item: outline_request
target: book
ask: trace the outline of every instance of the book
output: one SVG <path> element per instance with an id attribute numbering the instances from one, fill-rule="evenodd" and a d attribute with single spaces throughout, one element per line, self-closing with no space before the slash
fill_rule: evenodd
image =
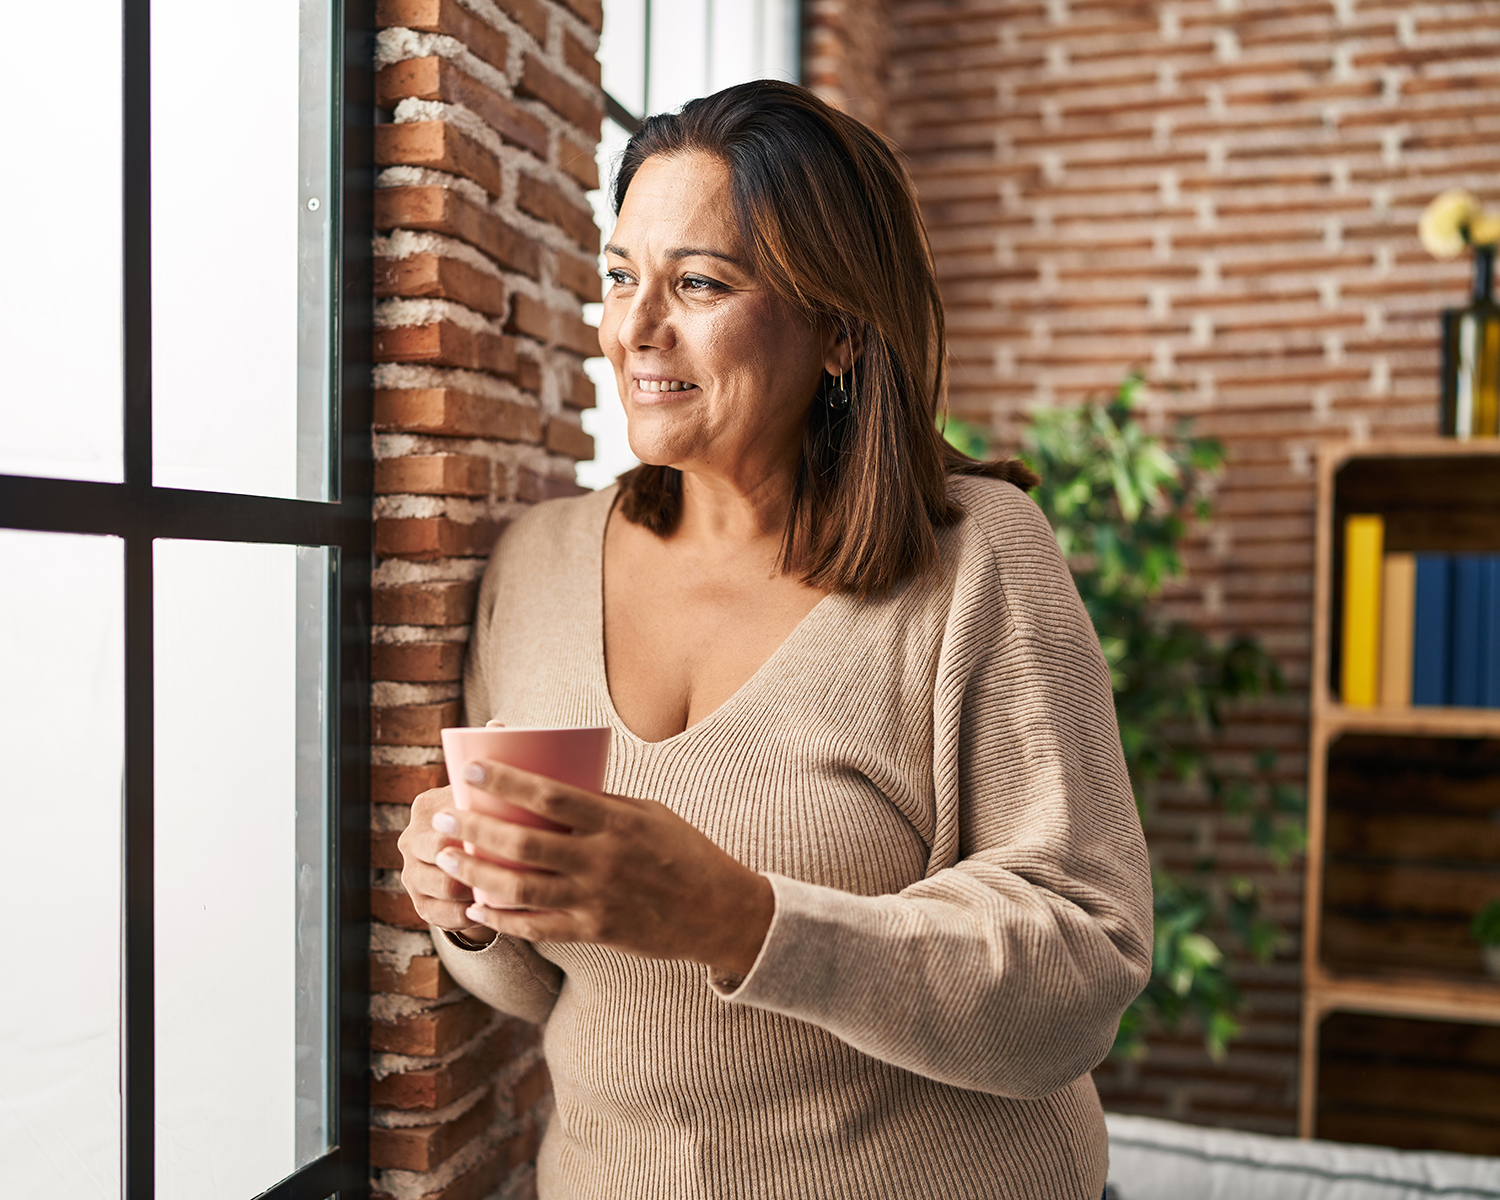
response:
<path id="1" fill-rule="evenodd" d="M 1451 559 L 1446 554 L 1425 553 L 1415 555 L 1416 571 L 1413 635 L 1412 704 L 1422 706 L 1441 706 L 1449 703 L 1449 646 Z"/>
<path id="2" fill-rule="evenodd" d="M 1378 514 L 1358 514 L 1346 517 L 1344 543 L 1343 616 L 1340 696 L 1343 704 L 1352 707 L 1373 707 L 1377 702 L 1380 628 L 1380 589 L 1382 565 L 1383 521 Z"/>
<path id="3" fill-rule="evenodd" d="M 1408 707 L 1412 701 L 1413 638 L 1415 618 L 1416 559 L 1411 553 L 1391 553 L 1384 556 L 1381 583 L 1380 602 L 1379 702 L 1382 707 Z"/>
<path id="4" fill-rule="evenodd" d="M 1452 559 L 1449 689 L 1448 704 L 1460 707 L 1480 707 L 1481 701 L 1484 672 L 1488 571 L 1487 556 L 1472 554 L 1455 554 Z"/>
<path id="5" fill-rule="evenodd" d="M 1488 575 L 1487 639 L 1484 658 L 1481 705 L 1485 707 L 1500 708 L 1500 555 L 1487 555 Z"/>

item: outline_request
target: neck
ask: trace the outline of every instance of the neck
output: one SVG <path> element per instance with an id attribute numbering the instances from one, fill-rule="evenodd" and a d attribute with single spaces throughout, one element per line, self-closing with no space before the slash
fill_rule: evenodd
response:
<path id="1" fill-rule="evenodd" d="M 780 546 L 791 501 L 793 470 L 777 471 L 747 480 L 726 478 L 703 472 L 684 470 L 681 515 L 675 536 L 687 542 L 739 550 L 758 543 Z"/>

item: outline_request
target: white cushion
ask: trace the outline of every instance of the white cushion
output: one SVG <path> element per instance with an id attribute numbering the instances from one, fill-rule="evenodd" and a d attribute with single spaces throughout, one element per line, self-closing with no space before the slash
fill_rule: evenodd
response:
<path id="1" fill-rule="evenodd" d="M 1110 1145 L 1109 1200 L 1500 1200 L 1500 1158 L 1429 1152 L 1414 1152 L 1313 1140 L 1303 1140 L 1200 1127 L 1144 1117 L 1106 1114 Z"/>

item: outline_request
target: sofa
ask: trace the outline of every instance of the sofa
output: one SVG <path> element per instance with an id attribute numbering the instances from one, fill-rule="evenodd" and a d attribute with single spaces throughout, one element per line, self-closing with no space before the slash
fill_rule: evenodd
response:
<path id="1" fill-rule="evenodd" d="M 1110 1145 L 1108 1200 L 1500 1200 L 1500 1158 L 1445 1153 L 1401 1151 L 1378 1147 L 1262 1135 L 1188 1125 L 1151 1118 L 1106 1113 Z"/>

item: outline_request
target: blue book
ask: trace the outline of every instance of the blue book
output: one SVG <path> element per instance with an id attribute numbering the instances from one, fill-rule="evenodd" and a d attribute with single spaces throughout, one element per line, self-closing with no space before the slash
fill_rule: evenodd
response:
<path id="1" fill-rule="evenodd" d="M 1449 704 L 1460 707 L 1479 707 L 1482 703 L 1482 688 L 1485 674 L 1488 565 L 1487 556 L 1472 554 L 1453 555 L 1451 602 Z"/>
<path id="2" fill-rule="evenodd" d="M 1451 558 L 1446 554 L 1425 553 L 1416 555 L 1416 580 L 1413 640 L 1412 705 L 1441 706 L 1449 703 L 1449 633 L 1451 578 Z"/>
<path id="3" fill-rule="evenodd" d="M 1481 703 L 1484 707 L 1500 708 L 1500 555 L 1488 555 L 1488 602 L 1486 608 L 1484 673 Z"/>

